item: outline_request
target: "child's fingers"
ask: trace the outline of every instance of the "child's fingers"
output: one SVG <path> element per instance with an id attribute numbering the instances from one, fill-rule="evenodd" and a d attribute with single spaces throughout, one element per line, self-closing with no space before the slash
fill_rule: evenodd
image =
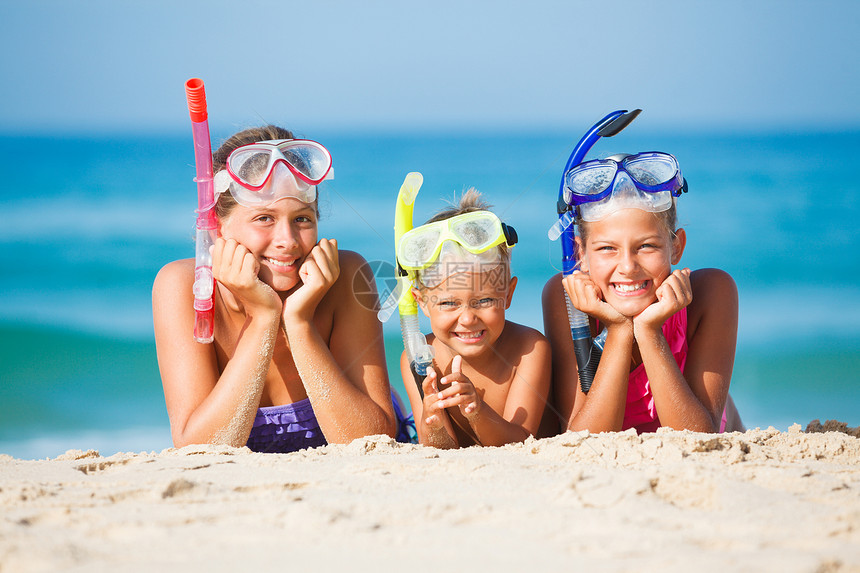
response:
<path id="1" fill-rule="evenodd" d="M 428 374 L 424 379 L 422 383 L 422 389 L 425 396 L 429 395 L 434 394 L 438 391 L 436 384 L 436 374 L 435 370 L 431 370 Z"/>
<path id="2" fill-rule="evenodd" d="M 451 384 L 459 381 L 463 381 L 468 382 L 469 380 L 467 376 L 466 376 L 461 372 L 453 372 L 441 378 L 440 384 L 443 385 Z"/>
<path id="3" fill-rule="evenodd" d="M 573 283 L 574 298 L 577 303 L 582 304 L 589 302 L 593 298 L 593 288 L 583 280 L 578 280 Z"/>
<path id="4" fill-rule="evenodd" d="M 246 254 L 249 254 L 246 248 L 237 242 L 233 251 L 231 263 L 232 268 L 238 271 L 241 271 L 243 262 Z"/>
<path id="5" fill-rule="evenodd" d="M 657 290 L 658 299 L 662 302 L 671 303 L 675 305 L 686 306 L 692 299 L 692 290 L 689 280 L 689 276 L 681 271 L 675 271 L 663 282 Z"/>
<path id="6" fill-rule="evenodd" d="M 442 408 L 445 408 L 457 405 L 463 405 L 477 400 L 477 394 L 473 384 L 469 383 L 454 382 L 451 387 L 441 391 L 435 396 L 440 400 L 436 403 Z"/>
<path id="7" fill-rule="evenodd" d="M 451 386 L 440 391 L 438 391 L 436 395 L 438 399 L 443 400 L 459 394 L 469 393 L 471 389 L 469 385 L 463 384 L 456 380 L 451 382 Z"/>
<path id="8" fill-rule="evenodd" d="M 239 243 L 233 239 L 228 239 L 225 243 L 225 245 L 222 256 L 222 263 L 228 265 L 228 272 L 237 272 L 241 269 L 242 261 L 247 250 Z"/>
<path id="9" fill-rule="evenodd" d="M 256 281 L 259 264 L 256 258 L 242 245 L 233 239 L 224 240 L 218 237 L 213 252 L 213 274 L 215 278 L 230 285 L 241 287 L 248 286 Z"/>
<path id="10" fill-rule="evenodd" d="M 464 405 L 474 401 L 474 394 L 461 394 L 463 393 L 438 401 L 434 405 L 434 409 L 439 410 L 443 410 L 447 408 Z"/>
<path id="11" fill-rule="evenodd" d="M 460 374 L 462 371 L 462 358 L 459 354 L 454 356 L 451 366 L 452 370 L 452 374 Z"/>
<path id="12" fill-rule="evenodd" d="M 239 266 L 241 275 L 248 277 L 256 277 L 259 270 L 259 263 L 255 256 L 245 249 L 243 248 L 244 253 L 241 257 L 241 262 Z"/>
<path id="13" fill-rule="evenodd" d="M 692 287 L 690 279 L 690 269 L 686 268 L 679 271 L 677 271 L 682 294 L 684 299 L 688 303 L 692 301 Z"/>
<path id="14" fill-rule="evenodd" d="M 323 249 L 318 245 L 312 249 L 304 264 L 313 265 L 316 276 L 322 277 L 323 281 L 330 284 L 333 283 L 337 276 L 336 270 L 332 268 L 332 263 Z M 308 270 L 310 272 L 310 266 Z"/>
<path id="15" fill-rule="evenodd" d="M 339 274 L 339 265 L 337 243 L 335 239 L 328 239 L 322 238 L 314 248 L 312 252 L 316 261 L 327 281 L 333 283 L 337 278 Z"/>
<path id="16" fill-rule="evenodd" d="M 602 300 L 602 294 L 600 290 L 590 278 L 586 274 L 580 273 L 571 282 L 571 288 L 568 293 L 574 306 L 578 309 L 587 312 L 593 310 Z"/>
<path id="17" fill-rule="evenodd" d="M 338 262 L 338 258 L 337 239 L 331 239 L 321 238 L 318 243 L 317 246 L 324 252 L 327 259 L 332 262 L 336 265 Z"/>
<path id="18" fill-rule="evenodd" d="M 576 288 L 575 286 L 578 281 L 578 277 L 581 273 L 578 271 L 573 271 L 575 272 L 571 275 L 562 278 L 562 284 L 565 291 L 571 299 L 576 298 Z"/>
<path id="19" fill-rule="evenodd" d="M 579 271 L 575 271 L 573 274 L 566 278 L 566 280 L 576 294 L 581 296 L 588 287 L 594 288 L 594 283 L 589 274 Z"/>
<path id="20" fill-rule="evenodd" d="M 302 264 L 299 270 L 299 274 L 304 284 L 309 284 L 313 278 L 321 276 L 321 272 L 318 265 L 313 257 L 311 253 Z"/>

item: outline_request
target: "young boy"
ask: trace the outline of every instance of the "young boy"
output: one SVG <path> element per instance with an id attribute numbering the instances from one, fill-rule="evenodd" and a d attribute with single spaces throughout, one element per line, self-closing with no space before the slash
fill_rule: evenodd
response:
<path id="1" fill-rule="evenodd" d="M 427 338 L 434 351 L 433 363 L 422 383 L 423 399 L 416 384 L 409 383 L 413 378 L 406 352 L 401 359 L 401 369 L 415 418 L 419 443 L 442 448 L 453 448 L 473 445 L 496 446 L 521 441 L 538 432 L 550 386 L 550 347 L 544 336 L 537 330 L 505 320 L 505 311 L 510 306 L 517 279 L 511 276 L 509 242 L 505 228 L 474 189 L 470 189 L 462 197 L 457 207 L 441 212 L 416 231 L 447 220 L 447 237 L 434 251 L 436 256 L 426 268 L 418 271 L 412 293 L 431 324 L 432 334 Z M 474 253 L 475 233 L 485 233 L 488 228 L 498 236 L 477 239 L 499 242 L 483 252 Z"/>

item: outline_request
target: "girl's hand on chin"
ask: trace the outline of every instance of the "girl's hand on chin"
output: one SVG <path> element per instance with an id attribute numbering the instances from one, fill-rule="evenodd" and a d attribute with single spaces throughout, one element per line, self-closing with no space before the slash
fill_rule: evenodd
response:
<path id="1" fill-rule="evenodd" d="M 656 290 L 657 301 L 653 303 L 634 318 L 634 331 L 643 328 L 661 329 L 667 319 L 683 308 L 689 305 L 692 300 L 692 292 L 690 280 L 690 268 L 674 270 Z"/>
<path id="2" fill-rule="evenodd" d="M 337 244 L 335 239 L 321 239 L 312 249 L 299 269 L 300 285 L 286 297 L 283 309 L 283 317 L 286 324 L 297 320 L 308 321 L 312 319 L 317 306 L 339 276 L 339 268 Z"/>
<path id="3" fill-rule="evenodd" d="M 580 271 L 575 271 L 570 275 L 563 278 L 563 285 L 574 307 L 583 312 L 596 318 L 601 322 L 607 325 L 612 325 L 629 323 L 630 319 L 620 313 L 604 300 L 602 291 L 591 279 L 588 273 Z"/>
<path id="4" fill-rule="evenodd" d="M 245 312 L 253 316 L 257 312 L 273 311 L 278 312 L 280 308 L 280 299 L 272 288 L 259 279 L 258 274 L 260 267 L 259 262 L 253 254 L 245 247 L 233 239 L 225 239 L 218 237 L 215 242 L 212 254 L 213 274 L 215 279 L 229 290 L 237 299 L 242 306 Z"/>

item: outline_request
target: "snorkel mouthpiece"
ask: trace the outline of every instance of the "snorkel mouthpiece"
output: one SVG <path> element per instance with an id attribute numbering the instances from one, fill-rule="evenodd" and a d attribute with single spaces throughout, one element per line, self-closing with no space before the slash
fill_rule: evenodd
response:
<path id="1" fill-rule="evenodd" d="M 630 112 L 622 111 L 620 116 L 619 115 L 602 126 L 596 134 L 600 137 L 611 137 L 617 134 L 625 128 L 641 113 L 642 109 L 636 109 Z M 584 157 L 587 153 L 591 146 L 590 146 L 585 151 L 579 161 L 581 162 Z M 609 116 L 619 113 L 620 112 L 615 112 Z"/>
<path id="2" fill-rule="evenodd" d="M 423 175 L 419 172 L 410 172 L 407 175 L 400 189 L 398 196 L 397 208 L 400 213 L 395 215 L 395 225 L 401 225 L 401 227 L 409 227 L 401 229 L 401 235 L 412 228 L 412 212 L 415 200 L 423 183 Z"/>
<path id="3" fill-rule="evenodd" d="M 191 120 L 193 123 L 200 123 L 208 120 L 208 116 L 204 83 L 202 79 L 196 78 L 191 78 L 186 83 L 186 91 L 187 103 Z"/>

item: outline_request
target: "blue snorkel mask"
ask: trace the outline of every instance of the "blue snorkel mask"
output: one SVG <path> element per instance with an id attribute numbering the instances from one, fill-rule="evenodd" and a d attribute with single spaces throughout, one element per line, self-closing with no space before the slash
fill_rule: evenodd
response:
<path id="1" fill-rule="evenodd" d="M 619 110 L 609 114 L 591 127 L 576 145 L 565 166 L 560 183 L 557 206 L 559 219 L 548 231 L 549 238 L 554 241 L 561 237 L 562 253 L 562 276 L 570 276 L 578 266 L 576 255 L 574 222 L 577 216 L 577 205 L 570 202 L 573 196 L 567 187 L 568 175 L 572 169 L 580 165 L 589 151 L 601 137 L 612 137 L 621 131 L 639 115 L 641 108 L 631 111 Z M 565 291 L 565 300 L 576 357 L 581 389 L 585 394 L 589 391 L 598 366 L 606 334 L 606 330 L 594 341 L 591 336 L 588 315 L 574 308 Z M 617 176 L 613 176 L 609 188 L 611 193 Z"/>
<path id="2" fill-rule="evenodd" d="M 569 170 L 565 175 L 564 198 L 568 205 L 576 209 L 576 221 L 597 222 L 620 209 L 633 208 L 653 213 L 658 213 L 669 210 L 674 205 L 674 199 L 687 190 L 687 184 L 682 175 L 676 157 L 664 152 L 644 152 L 633 155 L 619 154 L 607 158 L 583 162 Z"/>

